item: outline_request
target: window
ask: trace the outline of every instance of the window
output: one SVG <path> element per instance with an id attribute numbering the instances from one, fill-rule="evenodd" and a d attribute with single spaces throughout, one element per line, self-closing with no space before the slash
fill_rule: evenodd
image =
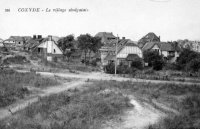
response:
<path id="1" fill-rule="evenodd" d="M 56 53 L 56 50 L 54 48 L 54 53 Z"/>

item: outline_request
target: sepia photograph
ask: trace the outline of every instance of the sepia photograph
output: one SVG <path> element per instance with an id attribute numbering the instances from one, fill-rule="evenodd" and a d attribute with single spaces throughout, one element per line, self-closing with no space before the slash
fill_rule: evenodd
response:
<path id="1" fill-rule="evenodd" d="M 200 0 L 0 0 L 0 129 L 200 129 Z"/>

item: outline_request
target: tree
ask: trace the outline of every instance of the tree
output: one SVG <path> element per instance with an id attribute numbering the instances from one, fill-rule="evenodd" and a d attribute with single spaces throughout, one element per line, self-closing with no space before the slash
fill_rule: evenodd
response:
<path id="1" fill-rule="evenodd" d="M 100 38 L 94 37 L 90 36 L 92 35 L 86 34 L 84 35 L 80 35 L 78 38 L 78 46 L 84 53 L 85 57 L 84 61 L 85 60 L 84 62 L 86 62 L 86 56 L 88 52 L 89 56 L 89 58 L 90 60 L 91 52 L 95 52 L 94 53 L 98 51 L 101 46 L 101 42 Z"/>
<path id="2" fill-rule="evenodd" d="M 187 66 L 188 64 L 189 63 L 193 60 L 195 59 L 200 60 L 200 54 L 189 49 L 183 49 L 183 51 L 182 51 L 177 59 L 177 66 L 178 66 L 180 70 L 187 70 L 185 69 L 189 70 L 189 66 L 191 65 Z"/>
<path id="3" fill-rule="evenodd" d="M 69 62 L 69 57 L 70 59 L 72 52 L 73 54 L 74 46 L 74 41 L 75 43 L 74 35 L 69 35 L 65 37 L 60 39 L 59 41 L 58 39 L 58 45 L 63 51 L 64 58 L 65 57 L 67 57 Z"/>
<path id="4" fill-rule="evenodd" d="M 162 56 L 161 55 L 160 56 L 158 52 L 154 51 L 144 51 L 143 56 L 144 54 L 144 61 L 148 63 L 150 67 L 151 66 L 152 66 L 154 70 L 161 70 L 164 65 L 164 61 Z"/>

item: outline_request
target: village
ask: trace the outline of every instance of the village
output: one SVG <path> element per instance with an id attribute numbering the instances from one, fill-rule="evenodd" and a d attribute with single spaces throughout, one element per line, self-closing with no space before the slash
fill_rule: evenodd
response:
<path id="1" fill-rule="evenodd" d="M 17 0 L 0 0 L 0 46 L 0 129 L 200 129 L 200 12 L 200 0 L 124 0 Z"/>
<path id="2" fill-rule="evenodd" d="M 200 83 L 199 79 L 200 75 L 200 41 L 191 41 L 187 39 L 175 41 L 162 41 L 162 36 L 150 32 L 137 41 L 133 41 L 124 37 L 119 37 L 110 32 L 100 32 L 93 36 L 89 34 L 82 34 L 76 38 L 72 33 L 65 37 L 36 35 L 30 36 L 11 36 L 6 40 L 1 39 L 0 46 L 0 57 L 1 61 L 0 70 L 0 129 L 7 129 L 13 128 L 20 129 L 26 128 L 54 129 L 73 128 L 80 129 L 84 128 L 105 129 L 111 128 L 120 129 L 133 128 L 146 129 L 157 129 L 164 128 L 170 129 L 179 126 L 188 126 L 187 120 L 189 119 L 192 127 L 199 127 L 198 121 L 199 105 L 199 87 Z M 189 112 L 195 112 L 195 115 Z"/>
<path id="3" fill-rule="evenodd" d="M 1 51 L 1 57 L 3 57 L 10 52 L 15 51 L 19 53 L 21 52 L 25 52 L 28 54 L 38 56 L 43 60 L 53 62 L 53 61 L 74 60 L 79 60 L 79 62 L 92 63 L 98 64 L 102 68 L 107 65 L 116 62 L 117 66 L 121 64 L 131 67 L 132 62 L 136 60 L 141 60 L 141 67 L 148 66 L 148 63 L 152 64 L 148 61 L 144 61 L 144 53 L 149 51 L 153 51 L 158 53 L 158 55 L 162 56 L 164 62 L 173 64 L 177 62 L 176 61 L 183 49 L 188 49 L 195 52 L 200 53 L 200 41 L 190 41 L 186 39 L 182 40 L 174 41 L 169 41 L 165 42 L 161 40 L 161 36 L 158 36 L 152 32 L 147 34 L 137 41 L 133 41 L 124 37 L 120 38 L 115 36 L 112 32 L 99 32 L 93 37 L 88 34 L 82 35 L 91 38 L 85 41 L 84 40 L 79 42 L 79 39 L 74 37 L 73 35 L 69 35 L 65 37 L 52 36 L 50 35 L 46 37 L 42 37 L 42 35 L 24 36 L 11 36 L 6 40 L 1 39 L 0 45 L 3 51 Z M 7 49 L 8 53 L 4 53 Z M 92 37 L 95 41 L 92 41 Z M 88 45 L 91 44 L 91 46 Z"/>

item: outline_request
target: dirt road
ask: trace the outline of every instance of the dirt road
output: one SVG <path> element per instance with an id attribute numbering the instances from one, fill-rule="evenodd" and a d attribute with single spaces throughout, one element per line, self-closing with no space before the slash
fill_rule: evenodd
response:
<path id="1" fill-rule="evenodd" d="M 185 82 L 177 81 L 171 81 L 155 80 L 138 79 L 134 78 L 127 78 L 118 76 L 110 75 L 112 74 L 107 74 L 99 72 L 85 73 L 76 74 L 72 73 L 58 73 L 42 72 L 36 72 L 38 73 L 45 76 L 56 76 L 54 75 L 66 78 L 72 77 L 70 78 L 76 78 L 96 80 L 107 80 L 124 81 L 140 82 L 153 83 L 162 83 L 166 84 L 164 83 L 173 84 L 180 84 L 195 85 L 193 84 L 197 85 L 200 85 L 200 83 Z"/>

